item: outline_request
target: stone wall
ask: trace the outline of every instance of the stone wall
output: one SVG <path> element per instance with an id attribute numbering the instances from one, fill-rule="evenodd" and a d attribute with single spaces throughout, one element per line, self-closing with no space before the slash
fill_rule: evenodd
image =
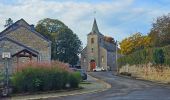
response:
<path id="1" fill-rule="evenodd" d="M 107 65 L 110 69 L 111 70 L 116 70 L 116 57 L 115 59 L 116 55 L 114 52 L 107 52 L 107 57 L 108 61 L 107 59 Z"/>
<path id="2" fill-rule="evenodd" d="M 107 57 L 107 53 L 106 49 L 105 49 L 102 47 L 100 47 L 100 63 L 101 67 L 102 67 L 107 70 L 107 59 L 108 61 Z"/>
<path id="3" fill-rule="evenodd" d="M 50 61 L 51 57 L 51 46 L 49 42 L 38 36 L 33 32 L 30 30 L 24 27 L 19 27 L 18 29 L 7 34 L 5 35 L 8 37 L 21 43 L 33 49 L 37 50 L 40 54 L 40 60 L 43 61 Z"/>
<path id="4" fill-rule="evenodd" d="M 132 74 L 132 77 L 135 77 L 147 80 L 155 81 L 165 83 L 170 83 L 170 67 L 168 66 L 162 65 L 164 66 L 159 66 L 163 69 L 158 69 L 158 66 L 153 65 L 152 63 L 147 63 L 149 64 L 134 65 L 128 65 L 128 64 L 124 66 L 123 66 L 119 69 L 119 73 L 123 72 L 127 72 Z"/>
<path id="5" fill-rule="evenodd" d="M 98 36 L 99 35 L 93 34 L 89 35 L 88 34 L 88 38 L 87 41 L 88 39 L 87 44 L 87 54 L 88 54 L 87 58 L 88 62 L 92 61 L 90 60 L 95 60 L 97 66 L 100 67 L 99 60 L 100 55 L 99 54 L 99 48 L 98 41 L 99 43 Z M 94 38 L 94 43 L 91 43 L 91 38 Z M 88 69 L 89 71 L 90 69 L 90 65 L 89 63 Z M 92 51 L 92 47 L 93 49 L 93 54 Z"/>

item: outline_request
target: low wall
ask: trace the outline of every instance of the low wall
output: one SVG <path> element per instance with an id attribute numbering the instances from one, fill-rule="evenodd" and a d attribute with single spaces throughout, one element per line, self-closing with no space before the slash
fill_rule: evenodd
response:
<path id="1" fill-rule="evenodd" d="M 131 73 L 133 77 L 136 77 L 148 80 L 161 82 L 164 83 L 170 83 L 170 66 L 155 66 L 150 63 L 148 64 L 138 65 L 134 65 L 132 66 L 128 65 L 122 66 L 119 70 L 120 74 L 122 72 L 127 72 Z"/>

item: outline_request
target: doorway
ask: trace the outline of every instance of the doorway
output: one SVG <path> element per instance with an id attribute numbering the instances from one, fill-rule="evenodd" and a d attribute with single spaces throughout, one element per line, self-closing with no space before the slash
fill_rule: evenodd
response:
<path id="1" fill-rule="evenodd" d="M 96 64 L 95 60 L 91 60 L 90 63 L 90 71 L 94 71 L 92 70 L 96 68 Z"/>

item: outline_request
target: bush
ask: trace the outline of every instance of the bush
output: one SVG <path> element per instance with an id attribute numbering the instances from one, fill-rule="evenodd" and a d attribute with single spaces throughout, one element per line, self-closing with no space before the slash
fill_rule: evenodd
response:
<path id="1" fill-rule="evenodd" d="M 81 80 L 81 77 L 80 72 L 75 72 L 71 74 L 70 73 L 69 79 L 69 83 L 71 87 L 76 88 L 77 88 Z"/>
<path id="2" fill-rule="evenodd" d="M 131 54 L 124 56 L 123 56 L 120 58 L 118 60 L 119 67 L 123 66 L 127 64 L 131 65 L 146 64 L 150 62 L 151 63 L 161 64 L 166 65 L 170 65 L 170 46 L 165 46 L 167 47 L 155 48 L 149 48 L 137 51 Z"/>
<path id="3" fill-rule="evenodd" d="M 155 49 L 153 53 L 153 62 L 156 64 L 163 64 L 164 63 L 164 59 L 165 59 L 164 53 L 162 49 L 158 48 L 159 49 Z"/>
<path id="4" fill-rule="evenodd" d="M 28 65 L 21 68 L 20 69 L 20 70 L 13 74 L 12 79 L 11 79 L 14 91 L 15 92 L 30 92 L 43 91 L 56 90 L 65 89 L 67 83 L 70 83 L 70 88 L 77 88 L 79 83 L 80 83 L 80 75 L 79 73 L 71 72 L 68 68 L 58 67 L 59 64 L 54 63 L 50 64 L 46 64 L 47 66 L 43 65 L 45 64 L 39 64 L 35 63 L 33 64 L 25 64 Z"/>

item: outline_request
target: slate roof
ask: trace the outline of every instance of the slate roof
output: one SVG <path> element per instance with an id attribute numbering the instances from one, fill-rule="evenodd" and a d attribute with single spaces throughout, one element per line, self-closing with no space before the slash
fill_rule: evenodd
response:
<path id="1" fill-rule="evenodd" d="M 28 29 L 30 31 L 34 33 L 38 36 L 49 42 L 51 42 L 48 38 L 44 36 L 35 30 L 35 28 L 32 28 L 32 25 L 30 25 L 23 19 L 21 19 L 15 22 L 15 23 L 8 27 L 4 30 L 1 32 L 0 33 L 0 37 L 2 37 L 6 34 L 10 33 L 10 32 L 15 30 L 19 28 L 19 27 L 23 27 Z M 23 21 L 24 24 L 22 24 Z"/>
<path id="2" fill-rule="evenodd" d="M 94 20 L 91 32 L 87 35 L 94 34 L 102 35 L 99 30 L 98 27 L 96 19 L 94 17 Z"/>

